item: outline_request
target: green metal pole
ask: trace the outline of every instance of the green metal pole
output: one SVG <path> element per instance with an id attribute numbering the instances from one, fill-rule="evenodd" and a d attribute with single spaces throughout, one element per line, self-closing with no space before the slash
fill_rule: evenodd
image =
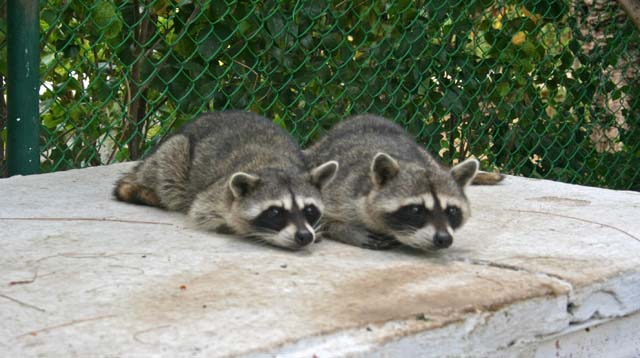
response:
<path id="1" fill-rule="evenodd" d="M 8 35 L 8 57 L 7 96 L 8 118 L 7 159 L 9 176 L 18 174 L 25 175 L 39 173 L 40 169 L 39 156 L 39 97 L 38 93 L 39 83 L 39 4 L 38 0 L 8 0 L 7 5 Z"/>

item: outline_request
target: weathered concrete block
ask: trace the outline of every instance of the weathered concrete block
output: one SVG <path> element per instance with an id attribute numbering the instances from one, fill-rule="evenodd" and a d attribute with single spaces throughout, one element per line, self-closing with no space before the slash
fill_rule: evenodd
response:
<path id="1" fill-rule="evenodd" d="M 539 180 L 510 177 L 497 187 L 471 187 L 468 191 L 474 213 L 468 224 L 458 232 L 452 248 L 432 255 L 402 248 L 384 252 L 365 250 L 327 240 L 299 252 L 290 252 L 241 239 L 191 229 L 180 214 L 117 202 L 111 197 L 112 183 L 131 163 L 89 169 L 0 180 L 0 240 L 3 250 L 0 267 L 0 356 L 17 356 L 247 356 L 333 357 L 338 356 L 542 356 L 580 354 L 597 356 L 615 347 L 617 356 L 640 356 L 640 337 L 628 331 L 640 321 L 640 193 L 598 189 Z"/>

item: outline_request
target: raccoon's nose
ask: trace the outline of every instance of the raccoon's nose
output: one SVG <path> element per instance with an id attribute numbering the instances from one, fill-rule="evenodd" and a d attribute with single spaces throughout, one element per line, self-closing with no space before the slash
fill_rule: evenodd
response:
<path id="1" fill-rule="evenodd" d="M 443 231 L 437 231 L 433 239 L 433 243 L 436 248 L 447 248 L 451 245 L 453 240 L 452 236 L 448 233 Z"/>
<path id="2" fill-rule="evenodd" d="M 295 233 L 295 241 L 301 246 L 305 246 L 309 244 L 313 241 L 313 235 L 314 234 L 309 231 L 305 230 L 302 230 Z"/>

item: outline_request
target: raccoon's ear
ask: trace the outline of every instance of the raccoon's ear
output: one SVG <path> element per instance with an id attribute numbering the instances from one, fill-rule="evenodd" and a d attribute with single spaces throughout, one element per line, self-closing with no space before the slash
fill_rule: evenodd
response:
<path id="1" fill-rule="evenodd" d="M 452 167 L 451 169 L 451 173 L 455 180 L 461 187 L 465 187 L 467 185 L 471 183 L 471 182 L 478 172 L 479 166 L 479 161 L 473 158 L 470 158 Z"/>
<path id="2" fill-rule="evenodd" d="M 373 183 L 378 186 L 383 186 L 390 180 L 396 177 L 399 171 L 399 165 L 396 160 L 389 155 L 382 152 L 378 152 L 374 157 L 371 164 L 371 178 Z"/>
<path id="3" fill-rule="evenodd" d="M 338 170 L 339 166 L 338 161 L 329 161 L 322 164 L 311 170 L 311 180 L 312 184 L 321 189 L 328 185 L 334 178 Z"/>
<path id="4" fill-rule="evenodd" d="M 259 183 L 260 179 L 258 176 L 253 175 L 242 172 L 235 172 L 231 177 L 228 182 L 228 186 L 235 198 L 240 198 L 245 196 Z"/>

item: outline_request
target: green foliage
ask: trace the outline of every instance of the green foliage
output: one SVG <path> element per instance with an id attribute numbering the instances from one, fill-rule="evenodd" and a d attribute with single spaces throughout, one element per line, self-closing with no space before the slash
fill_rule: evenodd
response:
<path id="1" fill-rule="evenodd" d="M 505 0 L 439 1 L 432 0 L 314 1 L 201 1 L 49 0 L 41 5 L 42 50 L 40 67 L 43 86 L 40 109 L 43 126 L 43 172 L 139 158 L 170 131 L 203 111 L 246 108 L 270 117 L 306 144 L 348 115 L 366 112 L 387 116 L 403 124 L 423 144 L 450 164 L 474 154 L 486 169 L 497 168 L 504 172 L 599 186 L 640 190 L 640 109 L 638 73 L 639 35 L 614 2 L 597 9 L 585 7 L 582 2 L 551 0 Z M 0 44 L 4 43 L 4 22 L 0 22 Z M 6 77 L 4 55 L 0 61 L 0 73 Z"/>

